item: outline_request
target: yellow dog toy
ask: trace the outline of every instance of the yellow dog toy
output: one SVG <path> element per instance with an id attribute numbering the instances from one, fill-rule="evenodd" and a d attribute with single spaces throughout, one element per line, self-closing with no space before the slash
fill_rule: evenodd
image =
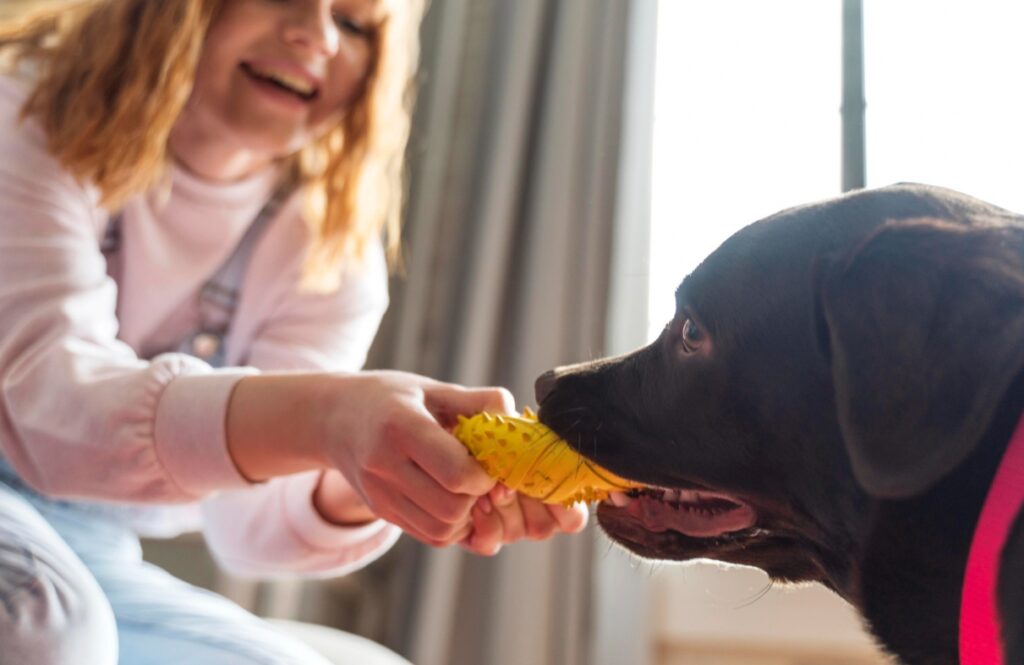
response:
<path id="1" fill-rule="evenodd" d="M 488 474 L 511 489 L 547 503 L 568 505 L 580 501 L 598 501 L 606 499 L 612 491 L 623 491 L 644 486 L 621 478 L 587 460 L 574 451 L 550 429 L 538 421 L 536 416 L 528 407 L 520 417 L 482 413 L 470 417 L 460 416 L 453 433 L 482 465 Z"/>

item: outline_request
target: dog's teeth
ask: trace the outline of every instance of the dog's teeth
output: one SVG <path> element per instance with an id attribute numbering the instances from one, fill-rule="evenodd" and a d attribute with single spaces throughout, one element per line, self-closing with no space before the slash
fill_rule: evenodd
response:
<path id="1" fill-rule="evenodd" d="M 666 489 L 662 491 L 662 495 L 661 500 L 667 503 L 674 503 L 678 501 L 680 494 L 679 490 Z"/>
<path id="2" fill-rule="evenodd" d="M 687 503 L 694 503 L 698 502 L 698 495 L 697 491 L 693 490 L 680 490 L 680 501 Z"/>
<path id="3" fill-rule="evenodd" d="M 627 507 L 634 499 L 624 492 L 614 491 L 610 493 L 609 498 L 612 504 L 618 507 Z"/>

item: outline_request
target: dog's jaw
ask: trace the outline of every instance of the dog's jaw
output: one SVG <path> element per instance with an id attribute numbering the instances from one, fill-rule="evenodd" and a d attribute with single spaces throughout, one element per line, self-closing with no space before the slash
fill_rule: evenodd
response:
<path id="1" fill-rule="evenodd" d="M 642 524 L 646 530 L 654 532 L 675 531 L 694 538 L 710 538 L 751 528 L 756 523 L 757 513 L 751 505 L 732 494 L 686 489 L 651 490 L 613 493 L 611 503 Z"/>
<path id="2" fill-rule="evenodd" d="M 797 535 L 758 526 L 705 538 L 690 537 L 677 531 L 650 532 L 642 523 L 608 502 L 603 502 L 597 508 L 596 515 L 600 525 L 610 539 L 634 554 L 653 561 L 668 560 L 683 562 L 698 559 L 712 559 L 727 563 L 762 568 L 774 581 L 786 583 L 817 581 L 845 597 L 849 585 L 825 563 L 819 549 Z"/>

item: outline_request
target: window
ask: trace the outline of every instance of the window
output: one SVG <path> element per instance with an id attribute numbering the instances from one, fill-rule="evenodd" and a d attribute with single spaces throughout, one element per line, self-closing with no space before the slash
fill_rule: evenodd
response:
<path id="1" fill-rule="evenodd" d="M 714 2 L 663 0 L 659 5 L 655 80 L 649 335 L 653 339 L 673 313 L 673 293 L 680 280 L 724 239 L 744 225 L 783 208 L 840 192 L 840 0 L 718 0 Z"/>
<path id="2" fill-rule="evenodd" d="M 656 64 L 648 339 L 653 339 L 672 315 L 674 287 L 717 245 L 740 227 L 783 208 L 838 194 L 841 188 L 842 0 L 660 0 Z M 1024 46 L 1018 34 L 1024 22 L 1024 4 L 999 0 L 863 0 L 866 180 L 870 188 L 907 180 L 953 188 L 1024 213 L 1024 86 L 1020 85 Z M 696 566 L 655 568 L 657 582 L 652 585 L 652 621 L 661 665 L 677 662 L 699 663 L 710 654 L 727 659 L 730 645 L 741 650 L 736 662 L 755 663 L 754 652 L 775 654 L 770 662 L 789 662 L 777 654 L 794 649 L 849 656 L 851 662 L 878 662 L 851 611 L 824 590 L 774 591 L 758 597 L 768 580 L 761 574 Z"/>
<path id="3" fill-rule="evenodd" d="M 950 187 L 1014 210 L 1024 212 L 1024 88 L 1021 84 L 1024 49 L 1019 30 L 1024 23 L 1024 3 L 997 0 L 898 0 L 867 0 L 864 6 L 867 185 L 880 186 L 898 181 L 915 181 Z"/>
<path id="4" fill-rule="evenodd" d="M 840 193 L 841 0 L 723 0 L 716 2 L 662 0 L 659 5 L 655 100 L 650 283 L 649 338 L 653 338 L 672 314 L 672 292 L 679 281 L 724 239 L 744 225 L 785 207 Z M 867 185 L 873 187 L 900 181 L 916 181 L 950 187 L 1017 211 L 1024 211 L 1024 87 L 1019 84 L 1024 45 L 1018 34 L 1024 19 L 1024 5 L 1000 0 L 864 0 Z"/>

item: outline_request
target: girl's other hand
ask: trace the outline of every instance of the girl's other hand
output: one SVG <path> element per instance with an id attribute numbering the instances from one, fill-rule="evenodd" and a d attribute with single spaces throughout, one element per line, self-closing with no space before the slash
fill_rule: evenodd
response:
<path id="1" fill-rule="evenodd" d="M 490 556 L 496 554 L 502 546 L 525 538 L 533 540 L 544 540 L 559 532 L 578 533 L 586 526 L 589 515 L 588 506 L 581 502 L 568 507 L 546 504 L 508 489 L 503 485 L 497 484 L 486 497 L 481 497 L 471 510 L 472 533 L 460 543 L 465 549 L 478 554 Z"/>
<path id="2" fill-rule="evenodd" d="M 313 495 L 313 505 L 323 519 L 333 524 L 341 526 L 357 526 L 374 521 L 377 517 L 354 490 L 346 478 L 338 471 L 334 469 L 329 469 L 322 472 L 320 478 Z"/>

